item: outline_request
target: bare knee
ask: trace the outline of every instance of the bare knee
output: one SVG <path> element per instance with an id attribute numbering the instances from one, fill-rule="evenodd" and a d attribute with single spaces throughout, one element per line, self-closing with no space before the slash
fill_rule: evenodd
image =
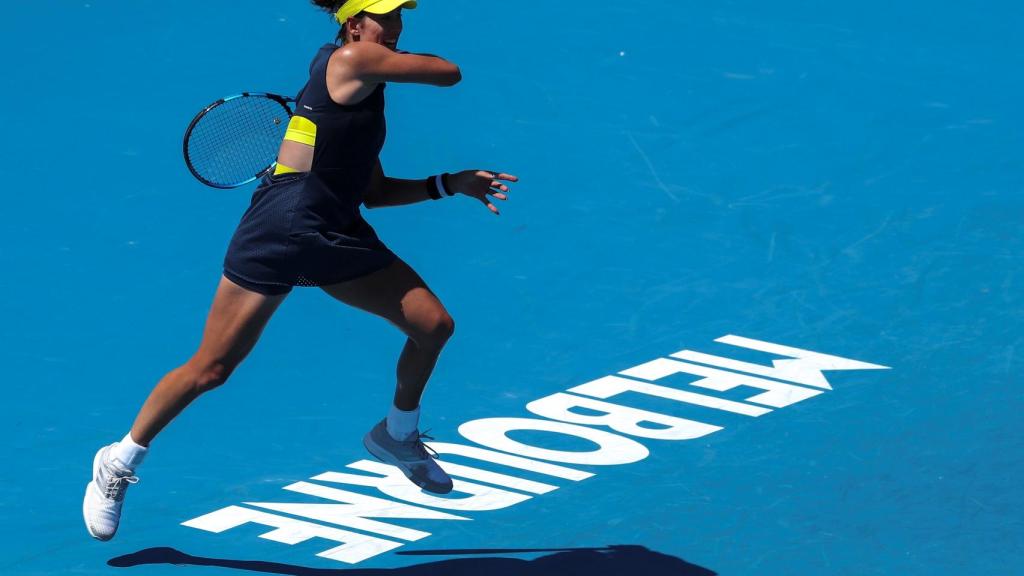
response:
<path id="1" fill-rule="evenodd" d="M 235 367 L 225 361 L 211 360 L 203 360 L 194 358 L 184 367 L 188 372 L 188 382 L 194 393 L 199 395 L 212 390 L 226 383 Z"/>
<path id="2" fill-rule="evenodd" d="M 439 306 L 423 314 L 416 324 L 415 329 L 409 336 L 422 348 L 440 350 L 454 333 L 455 327 L 454 320 L 443 307 Z"/>
<path id="3" fill-rule="evenodd" d="M 438 319 L 436 330 L 438 334 L 445 343 L 454 335 L 455 327 L 455 323 L 453 318 L 446 311 L 442 310 L 442 314 Z"/>

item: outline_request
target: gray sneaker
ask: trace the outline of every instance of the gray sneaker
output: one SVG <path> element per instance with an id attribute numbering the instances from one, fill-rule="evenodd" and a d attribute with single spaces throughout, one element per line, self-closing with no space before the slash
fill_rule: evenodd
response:
<path id="1" fill-rule="evenodd" d="M 92 481 L 87 484 L 83 503 L 83 514 L 87 530 L 92 537 L 104 541 L 110 540 L 115 534 L 118 528 L 124 496 L 128 485 L 137 483 L 139 479 L 118 461 L 111 461 L 107 456 L 113 445 L 102 447 L 94 457 Z"/>
<path id="2" fill-rule="evenodd" d="M 444 495 L 452 491 L 453 484 L 451 479 L 434 460 L 438 458 L 437 454 L 421 441 L 425 438 L 433 440 L 430 436 L 418 433 L 414 439 L 407 441 L 398 441 L 393 439 L 386 429 L 386 419 L 375 426 L 364 436 L 363 443 L 367 450 L 380 461 L 396 466 L 402 471 L 409 480 L 426 491 Z"/>

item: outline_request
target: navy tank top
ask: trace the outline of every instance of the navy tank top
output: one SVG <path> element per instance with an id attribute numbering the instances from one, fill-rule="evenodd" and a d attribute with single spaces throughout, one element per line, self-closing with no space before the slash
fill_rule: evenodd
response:
<path id="1" fill-rule="evenodd" d="M 285 138 L 311 144 L 314 148 L 314 155 L 310 172 L 321 180 L 331 191 L 344 196 L 356 205 L 360 204 L 386 138 L 385 104 L 383 83 L 361 102 L 349 105 L 339 105 L 331 99 L 327 86 L 327 66 L 331 55 L 340 47 L 335 44 L 325 44 L 318 51 L 310 66 L 309 79 L 296 98 L 296 108 Z"/>

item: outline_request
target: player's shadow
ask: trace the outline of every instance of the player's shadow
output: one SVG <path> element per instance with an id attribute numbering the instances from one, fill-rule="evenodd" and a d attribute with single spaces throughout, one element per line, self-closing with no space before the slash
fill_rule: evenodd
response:
<path id="1" fill-rule="evenodd" d="M 107 564 L 114 567 L 129 567 L 154 564 L 167 564 L 222 567 L 255 572 L 296 576 L 478 576 L 565 576 L 600 574 L 638 576 L 716 576 L 715 572 L 669 555 L 658 553 L 638 545 L 617 545 L 603 548 L 586 548 L 566 549 L 531 560 L 499 557 L 474 557 L 444 560 L 391 569 L 345 568 L 313 568 L 266 561 L 210 558 L 189 555 L 169 547 L 150 548 L 110 559 Z M 549 550 L 441 550 L 399 553 L 403 555 L 443 555 L 542 552 Z"/>

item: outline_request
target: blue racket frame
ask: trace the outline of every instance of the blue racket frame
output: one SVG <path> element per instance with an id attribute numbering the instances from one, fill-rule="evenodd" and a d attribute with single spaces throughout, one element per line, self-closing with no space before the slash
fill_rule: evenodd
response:
<path id="1" fill-rule="evenodd" d="M 188 149 L 189 140 L 193 130 L 203 117 L 212 110 L 227 102 L 241 98 L 252 97 L 259 97 L 271 99 L 279 103 L 287 112 L 289 121 L 293 113 L 290 105 L 296 101 L 292 98 L 273 93 L 259 92 L 245 92 L 222 98 L 208 105 L 195 116 L 189 124 L 184 134 L 182 148 L 184 160 L 189 171 L 197 180 L 210 187 L 221 189 L 231 189 L 243 186 L 261 178 L 273 169 L 277 164 L 276 160 L 271 162 L 268 166 L 246 180 L 232 184 L 219 183 L 210 181 L 202 176 L 193 165 L 190 159 Z"/>

